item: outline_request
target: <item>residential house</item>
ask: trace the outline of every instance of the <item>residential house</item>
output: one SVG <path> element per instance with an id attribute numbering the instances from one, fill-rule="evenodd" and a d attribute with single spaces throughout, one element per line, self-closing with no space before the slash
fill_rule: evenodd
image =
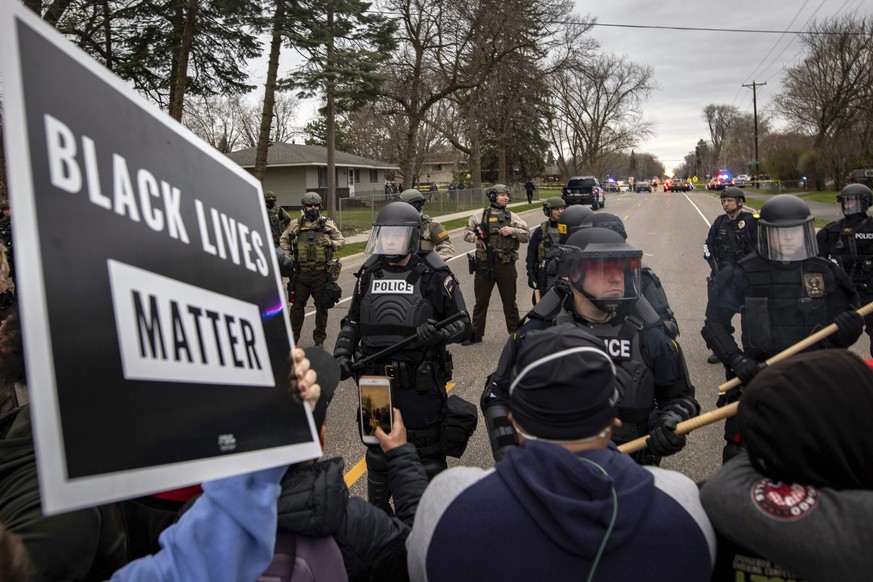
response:
<path id="1" fill-rule="evenodd" d="M 263 190 L 274 192 L 280 205 L 286 208 L 299 208 L 302 195 L 309 190 L 325 196 L 327 184 L 327 148 L 319 146 L 283 143 L 270 144 L 267 159 L 267 167 L 263 182 Z M 355 155 L 337 151 L 335 155 L 336 177 L 335 185 L 338 198 L 360 198 L 383 197 L 385 192 L 386 172 L 400 169 L 396 165 Z M 227 154 L 229 158 L 251 173 L 254 169 L 257 148 L 252 147 Z"/>

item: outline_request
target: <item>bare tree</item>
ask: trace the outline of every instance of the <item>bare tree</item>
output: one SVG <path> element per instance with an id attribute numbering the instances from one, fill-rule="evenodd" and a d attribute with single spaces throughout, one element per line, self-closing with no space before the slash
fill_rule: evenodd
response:
<path id="1" fill-rule="evenodd" d="M 182 123 L 198 136 L 223 153 L 228 153 L 241 147 L 243 134 L 241 121 L 243 104 L 242 96 L 234 95 L 230 96 L 196 97 L 189 99 L 182 118 Z"/>
<path id="2" fill-rule="evenodd" d="M 737 107 L 730 105 L 722 105 L 708 104 L 703 111 L 703 118 L 708 124 L 712 149 L 713 161 L 717 166 L 722 158 L 722 150 L 734 123 L 740 113 Z"/>
<path id="3" fill-rule="evenodd" d="M 801 62 L 786 69 L 783 81 L 783 91 L 774 98 L 774 110 L 788 121 L 791 128 L 811 136 L 819 168 L 833 179 L 837 188 L 841 186 L 850 159 L 868 146 L 873 114 L 873 17 L 854 14 L 811 24 L 807 33 L 799 37 L 806 48 L 806 55 Z"/>
<path id="4" fill-rule="evenodd" d="M 225 153 L 257 145 L 258 131 L 261 113 L 261 106 L 250 102 L 238 94 L 219 97 L 190 98 L 187 102 L 182 122 L 197 135 L 220 151 Z M 291 93 L 283 92 L 274 100 L 273 117 L 269 139 L 271 143 L 291 141 L 302 132 L 294 125 L 300 103 Z"/>
<path id="5" fill-rule="evenodd" d="M 276 93 L 274 100 L 270 130 L 268 143 L 288 142 L 302 135 L 302 129 L 295 124 L 300 101 L 290 92 Z M 242 135 L 241 142 L 242 147 L 255 147 L 259 144 L 260 126 L 262 119 L 262 107 L 260 103 L 254 104 L 245 101 L 240 108 L 240 119 Z"/>
<path id="6" fill-rule="evenodd" d="M 557 150 L 557 161 L 564 178 L 583 170 L 602 174 L 609 168 L 603 167 L 610 154 L 628 149 L 653 134 L 653 123 L 643 119 L 641 106 L 655 86 L 652 68 L 627 61 L 622 57 L 607 54 L 596 56 L 554 75 L 551 81 L 553 117 L 550 122 L 550 133 L 553 147 Z"/>

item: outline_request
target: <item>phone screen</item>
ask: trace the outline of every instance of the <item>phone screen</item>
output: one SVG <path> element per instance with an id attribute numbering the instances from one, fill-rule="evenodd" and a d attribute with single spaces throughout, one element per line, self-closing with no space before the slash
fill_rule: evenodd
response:
<path id="1" fill-rule="evenodd" d="M 364 436 L 374 436 L 376 427 L 381 426 L 383 431 L 388 434 L 391 430 L 391 420 L 390 385 L 370 385 L 362 383 L 360 387 L 361 393 L 361 406 L 362 422 L 361 427 Z"/>

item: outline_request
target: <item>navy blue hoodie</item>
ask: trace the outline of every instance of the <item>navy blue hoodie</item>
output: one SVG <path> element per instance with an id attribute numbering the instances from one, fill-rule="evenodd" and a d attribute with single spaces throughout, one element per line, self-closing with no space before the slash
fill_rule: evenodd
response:
<path id="1" fill-rule="evenodd" d="M 586 580 L 596 560 L 595 580 L 708 580 L 714 563 L 714 533 L 701 507 L 696 485 L 681 474 L 656 468 L 640 466 L 614 448 L 586 451 L 574 454 L 555 444 L 529 441 L 511 451 L 492 471 L 468 468 L 447 470 L 432 482 L 422 498 L 408 544 L 410 573 L 412 580 Z"/>

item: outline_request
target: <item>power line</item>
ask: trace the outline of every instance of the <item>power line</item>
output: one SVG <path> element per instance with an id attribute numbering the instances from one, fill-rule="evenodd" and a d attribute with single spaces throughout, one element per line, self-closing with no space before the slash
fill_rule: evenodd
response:
<path id="1" fill-rule="evenodd" d="M 640 29 L 711 32 L 762 34 L 818 35 L 822 36 L 835 35 L 844 35 L 863 36 L 864 32 L 846 32 L 791 30 L 743 29 L 701 27 L 665 26 L 661 25 L 637 24 L 605 23 L 594 21 L 550 20 L 543 20 L 542 24 L 570 24 L 582 26 Z M 406 16 L 400 12 L 379 10 L 370 10 L 371 13 L 398 17 Z"/>

